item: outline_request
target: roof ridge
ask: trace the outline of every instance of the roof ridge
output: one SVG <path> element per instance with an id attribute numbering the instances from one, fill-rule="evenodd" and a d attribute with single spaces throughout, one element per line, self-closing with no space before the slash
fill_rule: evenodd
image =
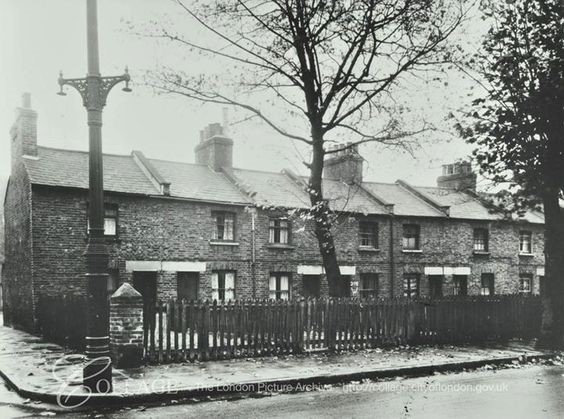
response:
<path id="1" fill-rule="evenodd" d="M 56 147 L 51 147 L 42 145 L 38 145 L 37 147 L 43 149 L 58 151 L 73 153 L 89 154 L 89 151 L 85 150 L 68 149 Z M 120 157 L 131 158 L 131 155 L 124 154 L 106 153 L 104 151 L 103 155 L 108 156 Z"/>
<path id="2" fill-rule="evenodd" d="M 215 172 L 217 173 L 221 176 L 227 180 L 228 184 L 234 188 L 240 195 L 240 196 L 244 198 L 247 204 L 255 204 L 255 200 L 251 197 L 238 186 L 237 185 L 235 181 L 232 177 L 231 174 L 226 173 L 226 169 L 222 168 L 220 172 Z"/>
<path id="3" fill-rule="evenodd" d="M 397 184 L 393 182 L 386 182 L 368 181 L 364 181 L 364 179 L 362 183 L 371 184 L 389 185 L 392 186 Z"/>
<path id="4" fill-rule="evenodd" d="M 405 181 L 398 179 L 396 182 L 396 184 L 417 198 L 425 203 L 432 208 L 439 212 L 448 217 L 449 215 L 450 206 L 442 205 L 437 201 L 427 196 L 423 193 L 417 190 L 416 188 Z"/>
<path id="5" fill-rule="evenodd" d="M 231 184 L 247 199 L 250 200 L 250 203 L 257 203 L 253 196 L 256 196 L 256 191 L 253 191 L 251 187 L 247 186 L 244 181 L 240 179 L 233 173 L 233 169 L 221 168 L 221 173 L 228 181 Z"/>
<path id="6" fill-rule="evenodd" d="M 253 169 L 239 168 L 235 167 L 230 170 L 250 171 L 251 172 L 266 173 L 280 175 L 284 175 L 283 170 L 284 172 L 284 169 L 280 171 L 270 171 L 257 169 Z"/>
<path id="7" fill-rule="evenodd" d="M 162 175 L 152 164 L 144 155 L 141 151 L 133 150 L 131 154 L 133 160 L 137 165 L 143 173 L 151 182 L 155 186 L 158 191 L 164 195 L 170 195 L 170 188 L 171 182 L 167 181 Z"/>
<path id="8" fill-rule="evenodd" d="M 368 196 L 368 198 L 375 202 L 379 205 L 385 208 L 385 210 L 389 212 L 389 214 L 393 214 L 394 212 L 394 204 L 387 201 L 378 195 L 379 194 L 374 193 L 364 186 L 362 182 L 359 185 L 360 189 Z"/>

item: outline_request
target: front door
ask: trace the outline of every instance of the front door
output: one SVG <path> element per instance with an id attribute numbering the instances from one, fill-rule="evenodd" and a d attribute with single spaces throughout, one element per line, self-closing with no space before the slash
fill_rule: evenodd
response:
<path id="1" fill-rule="evenodd" d="M 133 274 L 133 287 L 142 295 L 144 304 L 156 302 L 157 296 L 157 272 L 147 272 L 135 271 Z"/>
<path id="2" fill-rule="evenodd" d="M 189 301 L 198 299 L 198 294 L 199 272 L 177 272 L 177 296 L 179 300 L 185 299 L 185 300 Z"/>
<path id="3" fill-rule="evenodd" d="M 309 298 L 309 297 L 316 298 L 320 297 L 320 275 L 303 275 L 303 293 L 304 297 Z"/>
<path id="4" fill-rule="evenodd" d="M 439 298 L 443 296 L 442 283 L 443 285 L 443 277 L 440 275 L 433 275 L 429 276 L 429 296 L 432 298 Z"/>
<path id="5" fill-rule="evenodd" d="M 351 277 L 347 275 L 341 275 L 341 278 L 336 287 L 335 291 L 335 295 L 332 295 L 332 297 L 342 298 L 343 297 L 350 297 L 351 295 Z"/>
<path id="6" fill-rule="evenodd" d="M 133 271 L 133 287 L 142 295 L 144 304 L 143 317 L 143 323 L 145 339 L 147 338 L 149 329 L 154 329 L 156 322 L 156 311 L 155 311 L 157 295 L 157 272 L 151 272 Z"/>

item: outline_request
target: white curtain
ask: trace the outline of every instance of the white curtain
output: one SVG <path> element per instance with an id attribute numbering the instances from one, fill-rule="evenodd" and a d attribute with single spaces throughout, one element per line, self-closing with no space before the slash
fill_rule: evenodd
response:
<path id="1" fill-rule="evenodd" d="M 224 225 L 224 235 L 223 239 L 226 240 L 234 240 L 234 219 L 232 214 L 225 214 Z"/>
<path id="2" fill-rule="evenodd" d="M 285 244 L 289 243 L 288 242 L 288 230 L 285 228 L 281 228 L 280 231 L 280 243 Z M 281 222 L 281 224 L 282 226 L 282 223 L 287 224 L 286 222 Z"/>
<path id="3" fill-rule="evenodd" d="M 226 272 L 225 275 L 225 299 L 226 301 L 235 299 L 235 276 L 234 272 Z"/>
<path id="4" fill-rule="evenodd" d="M 219 287 L 218 274 L 217 272 L 213 272 L 212 275 L 212 300 L 219 300 L 219 294 L 218 289 Z"/>
<path id="5" fill-rule="evenodd" d="M 286 275 L 284 275 L 280 277 L 280 298 L 284 300 L 288 300 L 289 294 L 289 277 Z"/>
<path id="6" fill-rule="evenodd" d="M 116 235 L 116 219 L 114 218 L 105 218 L 104 221 L 104 235 L 107 235 L 112 236 Z"/>

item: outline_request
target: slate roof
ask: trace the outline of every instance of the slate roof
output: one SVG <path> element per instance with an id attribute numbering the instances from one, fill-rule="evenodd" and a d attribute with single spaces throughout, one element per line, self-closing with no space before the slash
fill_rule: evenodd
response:
<path id="1" fill-rule="evenodd" d="M 178 198 L 245 205 L 255 205 L 272 207 L 309 208 L 309 197 L 300 183 L 307 183 L 307 177 L 296 178 L 286 173 L 278 173 L 240 169 L 233 169 L 223 172 L 216 172 L 205 165 L 149 159 L 151 165 L 170 185 L 170 196 Z M 500 220 L 499 215 L 493 214 L 473 195 L 437 187 L 411 187 L 401 182 L 391 183 L 363 182 L 362 186 L 348 185 L 340 181 L 323 179 L 324 196 L 330 200 L 333 209 L 368 214 L 388 214 L 385 204 L 393 204 L 393 214 L 402 216 L 447 217 L 441 206 L 448 206 L 450 219 Z M 38 147 L 38 158 L 25 157 L 24 161 L 32 183 L 37 184 L 88 189 L 88 152 Z M 132 156 L 104 154 L 104 190 L 113 192 L 162 196 L 159 186 Z M 523 219 L 533 223 L 544 223 L 543 214 L 530 212 Z"/>
<path id="2" fill-rule="evenodd" d="M 38 147 L 38 158 L 23 157 L 32 184 L 70 187 L 88 189 L 88 156 L 87 152 Z M 115 192 L 150 195 L 159 193 L 159 191 L 130 156 L 114 155 L 105 154 L 103 162 L 104 174 L 104 190 Z"/>
<path id="3" fill-rule="evenodd" d="M 434 207 L 418 197 L 398 184 L 381 183 L 373 182 L 363 182 L 363 186 L 371 193 L 389 203 L 394 205 L 394 214 L 399 215 L 412 216 L 443 217 L 444 213 L 439 209 Z"/>
<path id="4" fill-rule="evenodd" d="M 494 220 L 500 218 L 497 215 L 490 213 L 486 207 L 476 198 L 466 193 L 456 191 L 445 188 L 433 187 L 416 187 L 417 190 L 431 197 L 438 202 L 443 205 L 449 206 L 449 215 L 454 218 L 476 219 L 487 220 Z"/>
<path id="5" fill-rule="evenodd" d="M 211 201 L 241 204 L 249 204 L 253 202 L 247 197 L 222 173 L 215 172 L 205 165 L 192 164 L 159 160 L 149 159 L 154 168 L 170 183 L 170 195 L 174 197 Z"/>
<path id="6" fill-rule="evenodd" d="M 500 216 L 491 212 L 478 198 L 466 193 L 445 188 L 433 187 L 416 187 L 417 190 L 432 198 L 441 204 L 450 207 L 449 213 L 450 217 L 455 218 L 482 220 L 498 220 Z M 521 220 L 533 223 L 544 223 L 544 217 L 542 213 L 533 211 L 528 211 Z"/>
<path id="7" fill-rule="evenodd" d="M 238 187 L 247 192 L 258 205 L 265 206 L 269 206 L 295 208 L 305 208 L 309 207 L 309 198 L 305 191 L 301 188 L 285 174 L 281 173 L 268 172 L 238 169 L 233 169 L 231 172 L 234 181 Z"/>
<path id="8" fill-rule="evenodd" d="M 361 187 L 354 185 L 349 185 L 340 181 L 323 179 L 323 189 L 324 197 L 331 201 L 332 209 L 342 211 L 356 212 L 366 214 L 389 214 L 384 206 L 378 203 Z M 305 182 L 308 178 L 303 178 Z"/>

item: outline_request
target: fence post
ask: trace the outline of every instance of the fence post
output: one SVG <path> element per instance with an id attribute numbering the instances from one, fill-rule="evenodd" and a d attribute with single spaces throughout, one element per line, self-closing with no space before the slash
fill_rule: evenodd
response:
<path id="1" fill-rule="evenodd" d="M 110 337 L 111 347 L 110 353 L 112 361 L 117 368 L 132 368 L 140 366 L 143 362 L 143 302 L 141 294 L 137 291 L 128 283 L 123 283 L 111 297 L 110 302 Z"/>

